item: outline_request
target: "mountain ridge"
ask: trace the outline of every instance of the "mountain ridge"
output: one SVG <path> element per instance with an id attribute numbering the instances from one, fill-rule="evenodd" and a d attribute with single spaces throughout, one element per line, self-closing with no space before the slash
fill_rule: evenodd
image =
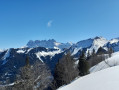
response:
<path id="1" fill-rule="evenodd" d="M 70 44 L 59 43 L 52 39 L 50 40 L 41 40 L 43 41 L 36 40 L 37 44 L 35 45 L 34 43 L 35 41 L 29 45 L 34 45 L 30 47 L 26 46 L 21 48 L 10 48 L 6 50 L 1 50 L 0 53 L 0 74 L 2 77 L 0 79 L 4 81 L 7 77 L 8 78 L 12 79 L 18 71 L 25 63 L 24 61 L 25 61 L 26 56 L 29 56 L 30 62 L 32 64 L 36 61 L 38 60 L 39 61 L 42 63 L 45 63 L 50 69 L 53 74 L 54 70 L 56 64 L 61 57 L 68 52 L 71 52 L 71 55 L 75 57 L 73 58 L 78 58 L 80 54 L 82 51 L 83 50 L 86 54 L 86 56 L 89 51 L 91 54 L 94 48 L 96 52 L 100 47 L 101 47 L 106 50 L 108 50 L 108 48 L 112 47 L 114 51 L 115 52 L 119 51 L 119 43 L 118 39 L 111 39 L 113 40 L 111 44 L 109 39 L 108 40 L 102 37 L 93 37 L 95 38 L 91 38 L 84 40 L 80 41 L 74 44 L 70 43 Z M 13 70 L 14 71 L 9 71 L 9 70 Z M 7 72 L 8 74 L 8 75 L 6 74 Z M 32 42 L 31 40 L 30 42 Z"/>

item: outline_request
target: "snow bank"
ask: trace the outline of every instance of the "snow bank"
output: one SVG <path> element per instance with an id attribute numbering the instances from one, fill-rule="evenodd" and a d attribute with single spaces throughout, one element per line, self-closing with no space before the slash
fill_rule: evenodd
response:
<path id="1" fill-rule="evenodd" d="M 118 76 L 119 72 L 119 66 L 114 66 L 116 67 L 110 67 L 112 68 L 105 69 L 101 71 L 90 74 L 86 76 L 80 78 L 76 80 L 70 84 L 61 88 L 57 89 L 60 90 L 119 90 L 119 74 Z"/>
<path id="2" fill-rule="evenodd" d="M 111 58 L 109 58 L 104 61 L 103 61 L 96 65 L 91 68 L 90 70 L 91 74 L 93 72 L 99 71 L 103 69 L 115 66 L 119 65 L 119 52 L 114 52 L 116 53 L 113 53 Z"/>

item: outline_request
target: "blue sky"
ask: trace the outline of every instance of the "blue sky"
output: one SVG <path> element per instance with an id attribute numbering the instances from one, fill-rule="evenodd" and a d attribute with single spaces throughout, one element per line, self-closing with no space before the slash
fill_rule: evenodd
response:
<path id="1" fill-rule="evenodd" d="M 102 36 L 108 39 L 119 37 L 119 0 L 0 0 L 0 47 L 1 49 L 13 47 L 20 47 L 25 45 L 29 40 L 33 40 L 52 39 L 52 38 L 58 41 L 59 42 L 68 42 L 70 41 L 75 42 L 92 37 L 98 36 Z"/>

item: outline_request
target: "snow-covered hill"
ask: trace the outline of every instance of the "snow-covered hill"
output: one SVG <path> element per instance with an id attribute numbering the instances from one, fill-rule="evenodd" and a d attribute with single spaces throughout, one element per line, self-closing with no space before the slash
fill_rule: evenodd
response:
<path id="1" fill-rule="evenodd" d="M 119 65 L 119 52 L 116 52 L 112 54 L 112 57 L 107 59 L 92 67 L 90 70 L 91 73 L 94 72 L 102 70 L 106 68 L 107 68 Z"/>
<path id="2" fill-rule="evenodd" d="M 118 76 L 119 72 L 119 66 L 114 66 L 116 67 L 113 67 L 97 72 L 90 74 L 86 76 L 80 78 L 76 80 L 70 84 L 61 88 L 57 89 L 60 90 L 119 90 L 119 84 L 118 86 L 119 82 L 119 74 Z"/>
<path id="3" fill-rule="evenodd" d="M 62 49 L 67 48 L 67 49 L 71 47 L 73 44 L 74 43 L 61 43 L 57 42 L 53 39 L 49 39 L 51 40 L 38 40 L 34 41 L 30 40 L 27 44 L 27 47 L 31 48 L 38 47 L 52 48 L 59 49 L 57 48 Z"/>

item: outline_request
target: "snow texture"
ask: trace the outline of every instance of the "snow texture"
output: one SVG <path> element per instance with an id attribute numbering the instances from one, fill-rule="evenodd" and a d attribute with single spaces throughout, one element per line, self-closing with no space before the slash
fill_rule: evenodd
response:
<path id="1" fill-rule="evenodd" d="M 33 48 L 32 48 L 28 49 L 28 51 L 26 53 L 26 54 L 30 52 Z"/>
<path id="2" fill-rule="evenodd" d="M 40 59 L 43 63 L 43 59 L 42 61 L 41 56 L 46 57 L 46 56 L 50 56 L 51 58 L 55 55 L 61 53 L 61 50 L 57 50 L 55 51 L 54 51 L 50 52 L 52 51 L 47 52 L 43 51 L 41 52 L 37 52 L 36 55 L 38 59 L 39 57 L 39 61 Z"/>
<path id="3" fill-rule="evenodd" d="M 109 41 L 110 43 L 111 44 L 119 42 L 119 39 L 113 39 Z"/>
<path id="4" fill-rule="evenodd" d="M 80 78 L 76 80 L 70 84 L 66 86 L 60 88 L 57 90 L 119 90 L 119 84 L 118 86 L 119 80 L 119 75 L 118 77 L 119 70 L 119 66 L 114 66 L 116 67 L 110 67 L 112 68 L 105 69 L 101 71 L 90 74 L 86 76 Z"/>
<path id="5" fill-rule="evenodd" d="M 26 52 L 22 50 L 18 50 L 17 53 L 23 53 Z"/>
<path id="6" fill-rule="evenodd" d="M 75 48 L 72 54 L 73 55 L 74 55 L 82 48 Z"/>

